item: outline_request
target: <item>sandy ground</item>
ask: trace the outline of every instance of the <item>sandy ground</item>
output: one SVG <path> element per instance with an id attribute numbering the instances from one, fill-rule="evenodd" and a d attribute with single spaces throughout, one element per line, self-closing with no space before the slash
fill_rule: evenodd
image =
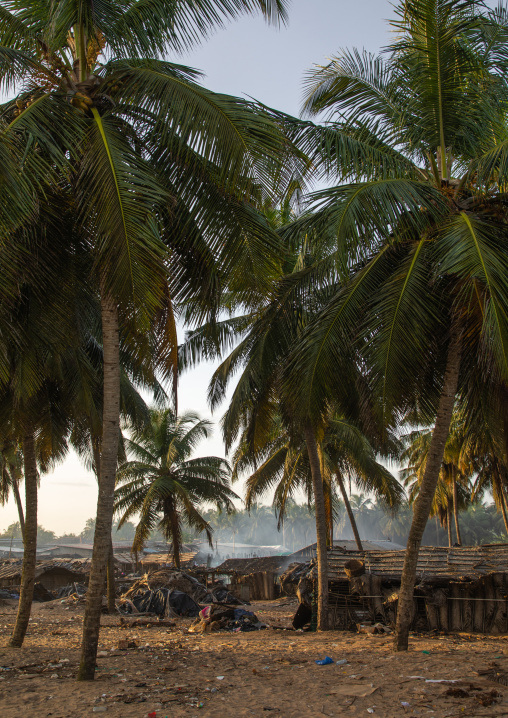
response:
<path id="1" fill-rule="evenodd" d="M 270 629 L 248 633 L 187 634 L 191 619 L 179 619 L 176 627 L 122 627 L 118 617 L 103 616 L 100 651 L 108 654 L 98 658 L 97 680 L 80 684 L 74 680 L 79 656 L 82 610 L 57 602 L 35 604 L 29 632 L 22 650 L 6 647 L 15 617 L 15 605 L 0 604 L 0 718 L 76 718 L 98 714 L 111 718 L 143 718 L 155 712 L 156 718 L 248 717 L 277 715 L 289 718 L 378 715 L 386 718 L 413 715 L 453 718 L 508 715 L 508 687 L 477 673 L 491 668 L 494 673 L 508 672 L 508 637 L 487 637 L 465 634 L 450 636 L 412 636 L 409 654 L 393 654 L 389 636 L 373 636 L 339 632 L 322 634 Z M 254 602 L 252 608 L 265 623 L 289 627 L 296 604 L 288 598 L 270 602 Z M 336 661 L 347 658 L 347 665 L 316 666 L 315 661 L 328 655 Z M 132 643 L 130 648 L 118 650 L 120 640 Z M 494 702 L 488 706 L 491 691 L 498 692 Z M 437 679 L 456 683 L 435 683 Z"/>

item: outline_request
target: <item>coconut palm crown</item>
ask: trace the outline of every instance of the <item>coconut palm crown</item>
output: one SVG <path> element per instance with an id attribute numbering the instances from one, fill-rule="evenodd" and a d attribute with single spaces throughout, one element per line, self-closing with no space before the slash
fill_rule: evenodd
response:
<path id="1" fill-rule="evenodd" d="M 211 545 L 212 529 L 201 513 L 200 506 L 204 503 L 211 503 L 221 510 L 228 512 L 234 510 L 233 499 L 239 498 L 230 488 L 230 467 L 225 459 L 213 456 L 192 458 L 192 454 L 200 441 L 210 436 L 211 423 L 190 412 L 177 417 L 171 408 L 150 410 L 150 420 L 144 428 L 132 430 L 130 439 L 126 440 L 126 450 L 135 458 L 122 464 L 117 473 L 118 487 L 115 494 L 115 510 L 121 514 L 119 528 L 127 521 L 139 513 L 139 519 L 133 544 L 133 550 L 141 550 L 152 531 L 160 529 L 167 540 L 172 542 L 175 566 L 180 567 L 180 551 L 183 522 L 199 532 L 205 532 Z"/>

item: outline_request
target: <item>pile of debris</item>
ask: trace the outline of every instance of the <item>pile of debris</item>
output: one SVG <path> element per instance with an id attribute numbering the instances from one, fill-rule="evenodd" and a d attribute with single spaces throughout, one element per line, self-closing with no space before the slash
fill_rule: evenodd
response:
<path id="1" fill-rule="evenodd" d="M 232 608 L 216 604 L 206 607 L 199 612 L 199 616 L 189 629 L 190 633 L 205 633 L 226 630 L 234 632 L 245 632 L 259 630 L 267 628 L 266 624 L 261 623 L 258 618 L 253 612 L 247 611 L 241 608 Z"/>
<path id="2" fill-rule="evenodd" d="M 286 595 L 291 596 L 296 596 L 299 582 L 303 578 L 307 578 L 311 569 L 311 562 L 305 563 L 294 563 L 290 564 L 284 573 L 279 576 L 279 580 L 282 592 Z"/>
<path id="3" fill-rule="evenodd" d="M 121 613 L 153 613 L 161 617 L 173 617 L 178 616 L 197 617 L 201 609 L 200 603 L 215 604 L 229 603 L 238 606 L 242 602 L 228 591 L 222 583 L 209 590 L 195 578 L 184 572 L 165 569 L 147 574 L 135 582 L 121 597 L 117 604 Z"/>
<path id="4" fill-rule="evenodd" d="M 73 582 L 73 583 L 63 587 L 58 591 L 56 597 L 59 598 L 74 596 L 78 598 L 85 595 L 87 591 L 86 584 Z"/>

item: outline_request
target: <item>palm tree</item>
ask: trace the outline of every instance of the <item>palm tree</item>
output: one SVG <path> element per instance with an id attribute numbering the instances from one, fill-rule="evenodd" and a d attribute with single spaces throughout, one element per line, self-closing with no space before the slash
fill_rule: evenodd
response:
<path id="1" fill-rule="evenodd" d="M 394 511 L 404 495 L 401 486 L 386 468 L 376 460 L 376 454 L 366 438 L 353 423 L 336 414 L 331 413 L 324 435 L 319 447 L 324 488 L 327 530 L 329 536 L 328 545 L 333 547 L 333 524 L 340 506 L 333 486 L 337 484 L 348 516 L 358 549 L 363 550 L 352 507 L 345 487 L 344 478 L 348 477 L 364 490 L 372 492 Z M 282 419 L 278 415 L 266 443 L 253 452 L 244 433 L 233 456 L 233 482 L 237 479 L 240 473 L 252 472 L 247 480 L 246 504 L 247 508 L 274 487 L 274 506 L 278 515 L 280 526 L 285 521 L 287 504 L 299 490 L 304 490 L 310 503 L 312 499 L 312 485 L 306 444 L 286 430 Z"/>
<path id="2" fill-rule="evenodd" d="M 506 540 L 506 536 L 502 536 L 502 523 L 494 505 L 489 505 L 484 501 L 479 500 L 475 503 L 470 505 L 462 520 L 464 537 L 467 543 L 471 545 L 478 545 Z"/>
<path id="3" fill-rule="evenodd" d="M 24 511 L 19 489 L 20 484 L 23 478 L 23 455 L 18 443 L 17 446 L 12 439 L 8 439 L 9 430 L 6 426 L 6 435 L 4 435 L 4 442 L 0 449 L 0 505 L 6 505 L 12 491 L 17 508 L 22 539 L 24 540 L 25 526 Z"/>
<path id="4" fill-rule="evenodd" d="M 153 360 L 165 378 L 176 384 L 176 330 L 171 299 L 186 298 L 190 287 L 200 286 L 199 305 L 202 316 L 211 311 L 224 282 L 244 276 L 270 274 L 276 242 L 254 211 L 265 191 L 271 191 L 274 176 L 286 180 L 279 168 L 289 148 L 276 123 L 249 102 L 210 92 L 197 84 L 198 72 L 160 59 L 189 47 L 226 19 L 260 10 L 270 22 L 285 18 L 285 0 L 250 0 L 162 3 L 147 10 L 142 0 L 128 0 L 120 6 L 116 3 L 66 5 L 65 1 L 24 6 L 15 0 L 0 15 L 0 82 L 3 89 L 18 91 L 17 96 L 2 106 L 0 151 L 3 175 L 16 180 L 3 191 L 17 200 L 8 213 L 2 212 L 0 227 L 6 232 L 23 221 L 37 219 L 38 208 L 33 196 L 42 188 L 67 185 L 72 196 L 76 225 L 92 255 L 91 273 L 101 299 L 104 391 L 99 491 L 93 562 L 87 598 L 79 679 L 93 679 L 99 631 L 102 588 L 109 549 L 118 448 L 120 401 L 120 326 L 138 352 L 143 349 L 143 331 L 155 325 L 158 331 Z"/>
<path id="5" fill-rule="evenodd" d="M 222 423 L 226 451 L 230 450 L 240 434 L 244 434 L 254 454 L 269 440 L 275 418 L 281 407 L 279 394 L 283 365 L 291 346 L 307 319 L 307 307 L 296 303 L 286 312 L 281 312 L 274 288 L 268 293 L 258 286 L 258 296 L 246 314 L 205 325 L 189 334 L 181 352 L 181 366 L 190 366 L 202 357 L 220 357 L 237 341 L 237 345 L 222 362 L 213 374 L 209 389 L 209 400 L 212 410 L 224 400 L 227 387 L 239 366 L 243 369 Z M 325 498 L 316 430 L 304 420 L 294 422 L 287 412 L 283 418 L 288 431 L 304 437 L 308 454 L 316 521 L 318 576 L 318 630 L 326 630 L 328 621 L 327 536 Z M 275 279 L 297 266 L 300 258 L 297 251 L 282 256 Z"/>
<path id="6" fill-rule="evenodd" d="M 443 460 L 430 513 L 430 517 L 439 516 L 442 525 L 447 529 L 449 546 L 453 546 L 451 518 L 453 512 L 457 543 L 462 546 L 459 518 L 459 512 L 467 507 L 471 491 L 470 481 L 472 474 L 470 462 L 465 461 L 465 428 L 463 422 L 456 414 L 453 419 L 445 446 Z M 401 473 L 405 486 L 409 488 L 409 500 L 412 505 L 418 496 L 424 474 L 432 437 L 432 429 L 422 429 L 408 433 L 401 438 L 405 448 L 400 457 L 401 462 L 406 464 Z"/>
<path id="7" fill-rule="evenodd" d="M 25 487 L 24 551 L 20 598 L 16 622 L 10 645 L 21 647 L 29 621 L 35 577 L 37 534 L 37 498 L 39 474 L 44 473 L 67 452 L 77 393 L 90 373 L 86 353 L 87 334 L 84 329 L 90 319 L 87 300 L 88 290 L 80 274 L 80 257 L 65 224 L 65 206 L 56 214 L 48 196 L 48 204 L 41 210 L 39 229 L 19 231 L 12 235 L 9 251 L 0 253 L 0 272 L 5 268 L 7 281 L 2 283 L 0 309 L 0 350 L 2 365 L 0 372 L 0 423 L 14 451 L 21 449 Z M 14 283 L 8 269 L 17 266 L 19 271 Z M 78 304 L 81 311 L 81 323 L 75 323 L 75 315 Z M 27 251 L 36 243 L 41 253 Z"/>
<path id="8" fill-rule="evenodd" d="M 212 529 L 198 508 L 203 502 L 215 504 L 219 509 L 227 512 L 233 509 L 233 499 L 238 498 L 229 487 L 230 471 L 228 463 L 223 459 L 211 456 L 190 458 L 199 441 L 210 436 L 211 423 L 191 413 L 176 416 L 171 408 L 151 410 L 149 423 L 140 429 L 133 427 L 130 439 L 126 440 L 126 450 L 135 458 L 122 464 L 117 472 L 118 487 L 115 493 L 115 510 L 121 514 L 119 527 L 139 513 L 139 518 L 133 543 L 133 551 L 140 551 L 153 530 L 158 528 L 167 540 L 172 542 L 173 559 L 176 567 L 180 569 L 180 551 L 182 540 L 182 528 L 183 522 L 200 532 L 205 532 L 212 548 Z"/>
<path id="9" fill-rule="evenodd" d="M 497 378 L 490 387 L 480 382 L 469 392 L 467 409 L 464 413 L 464 440 L 460 455 L 460 461 L 469 475 L 474 478 L 471 494 L 471 501 L 478 501 L 486 491 L 491 491 L 497 509 L 502 515 L 506 534 L 508 537 L 508 499 L 507 495 L 508 479 L 508 468 L 506 450 L 506 433 L 507 427 L 504 404 L 505 393 Z"/>
<path id="10" fill-rule="evenodd" d="M 308 545 L 311 543 L 311 539 L 315 531 L 315 520 L 312 514 L 312 506 L 299 504 L 292 500 L 286 502 L 285 518 L 286 528 L 286 535 L 291 536 L 291 546 L 293 551 Z"/>
<path id="11" fill-rule="evenodd" d="M 370 380 L 385 425 L 394 428 L 410 407 L 434 427 L 427 463 L 413 517 L 398 603 L 396 649 L 407 650 L 417 557 L 437 484 L 455 400 L 477 373 L 508 377 L 508 264 L 502 227 L 506 213 L 503 195 L 506 178 L 506 77 L 505 9 L 490 10 L 473 0 L 403 0 L 396 6 L 395 41 L 379 56 L 346 51 L 309 75 L 305 108 L 309 115 L 328 110 L 330 120 L 321 127 L 277 115 L 321 171 L 342 183 L 313 195 L 309 212 L 284 231 L 289 242 L 305 234 L 330 248 L 312 272 L 300 278 L 300 291 L 312 284 L 317 287 L 335 285 L 335 292 L 328 288 L 329 301 L 317 318 L 304 330 L 288 364 L 286 393 L 294 397 L 294 405 L 313 417 L 322 414 L 329 396 L 344 391 L 344 375 L 336 360 L 353 349 Z"/>
<path id="12" fill-rule="evenodd" d="M 257 543 L 267 544 L 266 529 L 270 524 L 273 524 L 274 518 L 273 511 L 267 506 L 253 501 L 248 508 L 248 533 L 245 534 L 246 541 L 252 543 Z M 264 536 L 266 538 L 260 538 Z"/>

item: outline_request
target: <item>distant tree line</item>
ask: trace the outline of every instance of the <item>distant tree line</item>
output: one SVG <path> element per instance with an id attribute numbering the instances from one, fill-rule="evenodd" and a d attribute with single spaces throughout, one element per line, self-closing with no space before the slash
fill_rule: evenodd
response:
<path id="1" fill-rule="evenodd" d="M 316 541 L 314 507 L 292 501 L 288 506 L 284 522 L 280 528 L 274 508 L 256 503 L 250 510 L 238 510 L 230 514 L 213 509 L 203 511 L 203 516 L 212 528 L 214 541 L 245 543 L 262 546 L 282 545 L 293 552 Z M 373 500 L 361 494 L 351 494 L 350 501 L 362 539 L 388 539 L 405 547 L 412 517 L 412 508 L 404 502 L 395 515 L 380 502 Z M 501 515 L 494 503 L 479 501 L 460 513 L 462 540 L 464 545 L 477 545 L 508 540 Z M 94 539 L 95 519 L 88 519 L 80 534 L 69 533 L 58 536 L 53 532 L 38 525 L 38 544 L 59 543 L 90 543 Z M 446 527 L 435 516 L 427 525 L 424 535 L 423 545 L 445 546 L 449 543 Z M 334 527 L 334 540 L 353 540 L 353 534 L 343 504 L 339 504 Z M 113 541 L 134 541 L 136 526 L 131 520 L 125 523 L 119 529 L 117 520 L 113 525 Z M 9 525 L 0 535 L 0 539 L 21 539 L 20 523 L 16 522 Z M 182 529 L 182 541 L 187 542 L 206 537 L 184 525 Z M 164 541 L 162 534 L 157 531 L 150 536 L 151 540 Z"/>

